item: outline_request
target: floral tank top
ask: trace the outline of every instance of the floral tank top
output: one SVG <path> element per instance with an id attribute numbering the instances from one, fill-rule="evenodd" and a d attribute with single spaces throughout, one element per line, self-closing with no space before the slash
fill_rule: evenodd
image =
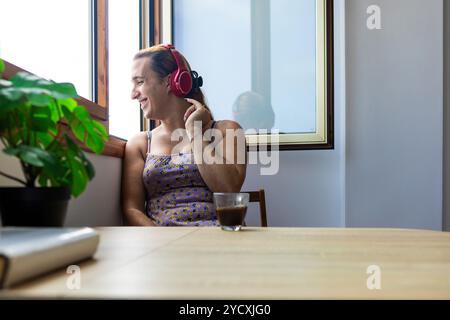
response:
<path id="1" fill-rule="evenodd" d="M 183 153 L 168 155 L 154 155 L 149 153 L 149 147 L 148 148 L 143 174 L 143 181 L 146 192 L 146 213 L 149 218 L 158 225 L 163 226 L 214 226 L 218 225 L 213 200 L 213 194 L 201 177 L 200 173 L 197 166 L 194 162 L 193 153 Z M 150 145 L 152 131 L 148 131 L 148 147 Z"/>

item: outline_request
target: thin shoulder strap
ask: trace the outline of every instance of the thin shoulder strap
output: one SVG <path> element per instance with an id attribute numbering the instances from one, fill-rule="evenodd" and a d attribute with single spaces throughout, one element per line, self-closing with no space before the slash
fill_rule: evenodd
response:
<path id="1" fill-rule="evenodd" d="M 148 145 L 147 149 L 147 153 L 150 153 L 150 149 L 151 141 L 152 131 L 148 130 L 150 131 L 147 131 Z"/>

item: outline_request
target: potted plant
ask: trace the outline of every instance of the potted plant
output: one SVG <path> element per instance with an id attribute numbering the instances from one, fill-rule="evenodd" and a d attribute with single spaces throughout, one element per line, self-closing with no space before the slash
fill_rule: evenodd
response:
<path id="1" fill-rule="evenodd" d="M 86 188 L 87 184 L 95 175 L 94 168 L 80 147 L 74 140 L 78 140 L 80 145 L 84 146 L 98 154 L 102 152 L 108 136 L 106 129 L 100 122 L 93 120 L 85 107 L 79 105 L 75 99 L 78 95 L 73 84 L 50 81 L 26 72 L 19 72 L 8 80 L 3 79 L 2 75 L 6 64 L 0 58 L 0 138 L 3 145 L 3 152 L 19 159 L 24 179 L 12 176 L 0 167 L 0 175 L 25 185 L 22 187 L 0 188 L 0 208 L 2 224 L 19 226 L 63 226 L 67 207 L 70 196 L 78 197 Z M 70 133 L 76 138 L 71 138 Z"/>

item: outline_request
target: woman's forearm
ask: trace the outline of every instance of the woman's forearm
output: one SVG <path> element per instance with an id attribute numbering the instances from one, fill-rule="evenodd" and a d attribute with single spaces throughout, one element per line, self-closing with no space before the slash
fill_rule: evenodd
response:
<path id="1" fill-rule="evenodd" d="M 156 224 L 150 219 L 141 211 L 137 209 L 130 209 L 126 210 L 125 215 L 128 225 L 133 226 L 156 226 Z"/>
<path id="2" fill-rule="evenodd" d="M 241 188 L 244 181 L 240 178 L 240 174 L 235 165 L 231 165 L 209 164 L 211 165 L 201 164 L 203 165 L 198 165 L 199 171 L 203 179 L 208 186 L 211 191 L 216 192 L 239 192 Z"/>
<path id="3" fill-rule="evenodd" d="M 229 164 L 226 163 L 225 155 L 219 154 L 208 154 L 208 152 L 204 152 L 205 148 L 209 145 L 209 141 L 203 141 L 201 150 L 195 149 L 194 147 L 194 160 L 204 181 L 213 192 L 239 192 L 244 182 L 246 165 L 237 163 Z"/>

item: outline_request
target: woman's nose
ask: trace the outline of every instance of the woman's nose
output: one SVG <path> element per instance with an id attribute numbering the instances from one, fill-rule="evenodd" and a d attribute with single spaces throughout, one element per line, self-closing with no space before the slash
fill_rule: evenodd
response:
<path id="1" fill-rule="evenodd" d="M 133 100 L 138 98 L 139 94 L 139 93 L 138 91 L 133 89 L 131 93 L 131 99 Z"/>

